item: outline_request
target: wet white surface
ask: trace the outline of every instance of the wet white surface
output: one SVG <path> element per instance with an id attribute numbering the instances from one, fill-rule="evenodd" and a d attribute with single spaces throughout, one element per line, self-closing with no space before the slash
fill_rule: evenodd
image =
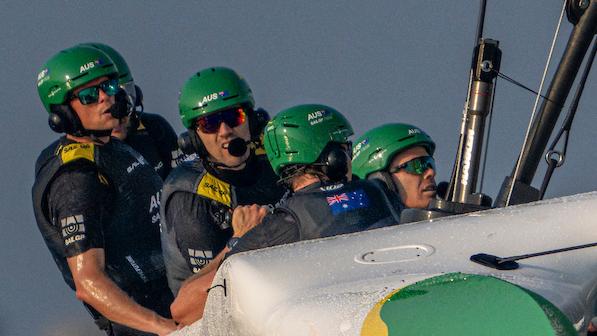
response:
<path id="1" fill-rule="evenodd" d="M 236 255 L 223 264 L 214 282 L 219 285 L 226 278 L 227 296 L 220 290 L 210 292 L 203 321 L 177 333 L 177 336 L 190 335 L 359 335 L 363 320 L 372 307 L 386 295 L 395 290 L 429 277 L 445 273 L 460 272 L 494 276 L 527 288 L 545 297 L 565 313 L 573 323 L 581 325 L 595 314 L 597 274 L 597 247 L 537 257 L 519 261 L 520 268 L 512 271 L 502 271 L 491 269 L 469 261 L 471 254 L 484 253 L 505 257 L 597 242 L 597 192 L 573 196 L 425 222 L 413 223 L 387 228 L 276 247 Z"/>

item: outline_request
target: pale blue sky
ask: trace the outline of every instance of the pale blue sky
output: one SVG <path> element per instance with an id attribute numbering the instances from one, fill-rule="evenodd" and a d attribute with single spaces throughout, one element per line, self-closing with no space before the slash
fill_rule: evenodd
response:
<path id="1" fill-rule="evenodd" d="M 40 150 L 57 137 L 47 126 L 46 115 L 36 93 L 35 79 L 41 65 L 57 51 L 81 42 L 104 42 L 119 50 L 127 60 L 136 81 L 144 90 L 146 111 L 163 114 L 179 132 L 183 130 L 178 118 L 177 99 L 179 88 L 192 73 L 207 66 L 222 65 L 237 69 L 252 86 L 257 103 L 272 113 L 298 103 L 321 103 L 331 105 L 346 114 L 358 134 L 386 122 L 405 122 L 417 124 L 436 139 L 439 180 L 447 180 L 451 171 L 466 90 L 479 4 L 474 0 L 430 1 L 272 1 L 51 1 L 13 1 L 0 4 L 1 97 L 5 119 L 0 137 L 4 160 L 0 161 L 2 191 L 0 222 L 4 231 L 0 240 L 0 297 L 0 335 L 96 335 L 91 321 L 62 280 L 35 225 L 30 200 L 34 161 Z M 490 0 L 484 36 L 500 40 L 503 53 L 502 72 L 531 87 L 537 88 L 562 3 L 555 0 Z M 533 95 L 500 80 L 497 89 L 484 192 L 494 197 L 504 177 L 510 173 L 521 146 L 534 99 Z M 597 156 L 594 150 L 597 102 L 595 74 L 589 78 L 573 128 L 566 165 L 555 173 L 547 197 L 597 190 L 597 179 L 593 171 Z M 565 20 L 556 52 L 558 61 L 572 26 Z"/>

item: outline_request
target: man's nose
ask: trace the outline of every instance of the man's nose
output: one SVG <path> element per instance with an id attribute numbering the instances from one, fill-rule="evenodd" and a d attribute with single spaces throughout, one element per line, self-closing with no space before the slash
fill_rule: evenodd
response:
<path id="1" fill-rule="evenodd" d="M 435 169 L 432 169 L 434 168 L 430 166 L 424 171 L 423 175 L 424 179 L 431 179 L 435 177 L 436 173 Z"/>
<path id="2" fill-rule="evenodd" d="M 110 100 L 112 96 L 107 95 L 101 88 L 98 88 L 99 95 L 98 102 L 99 103 L 101 103 L 105 101 L 106 100 Z"/>
<path id="3" fill-rule="evenodd" d="M 222 136 L 227 135 L 232 133 L 232 128 L 225 122 L 221 122 L 218 129 L 218 135 Z"/>

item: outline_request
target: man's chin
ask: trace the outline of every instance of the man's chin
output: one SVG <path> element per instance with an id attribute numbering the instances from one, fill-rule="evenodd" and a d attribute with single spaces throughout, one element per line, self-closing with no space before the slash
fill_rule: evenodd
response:
<path id="1" fill-rule="evenodd" d="M 425 191 L 427 192 L 423 192 L 423 200 L 424 198 L 426 205 L 422 208 L 427 208 L 432 200 L 436 198 L 436 191 Z"/>
<path id="2" fill-rule="evenodd" d="M 240 157 L 242 158 L 235 157 L 228 155 L 229 156 L 225 158 L 222 163 L 231 169 L 240 169 L 244 168 L 244 164 L 247 160 L 248 159 Z"/>

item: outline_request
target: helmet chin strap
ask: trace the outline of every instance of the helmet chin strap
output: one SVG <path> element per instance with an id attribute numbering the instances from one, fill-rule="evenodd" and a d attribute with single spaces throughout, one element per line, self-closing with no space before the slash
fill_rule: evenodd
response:
<path id="1" fill-rule="evenodd" d="M 112 129 L 104 130 L 95 130 L 87 129 L 80 125 L 79 129 L 76 130 L 73 135 L 79 137 L 85 137 L 87 136 L 95 140 L 98 138 L 103 137 L 110 136 L 112 132 Z"/>
<path id="2" fill-rule="evenodd" d="M 99 143 L 100 145 L 104 145 L 107 143 L 105 142 L 98 137 L 92 134 L 88 137 L 90 137 L 94 143 Z"/>
<path id="3" fill-rule="evenodd" d="M 215 169 L 220 168 L 234 169 L 239 167 L 246 163 L 246 161 L 244 161 L 240 163 L 237 165 L 230 166 L 223 163 L 218 162 L 208 161 L 208 164 Z"/>

